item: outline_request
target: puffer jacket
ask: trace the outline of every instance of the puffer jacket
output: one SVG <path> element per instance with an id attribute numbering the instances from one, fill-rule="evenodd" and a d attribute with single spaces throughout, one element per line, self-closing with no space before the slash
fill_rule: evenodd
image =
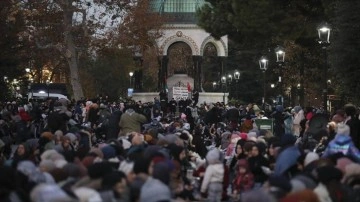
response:
<path id="1" fill-rule="evenodd" d="M 347 156 L 353 157 L 359 164 L 360 162 L 360 153 L 358 149 L 355 146 L 350 136 L 344 135 L 336 135 L 334 139 L 329 143 L 323 155 L 323 157 L 327 157 L 334 154 L 338 153 L 342 153 Z"/>

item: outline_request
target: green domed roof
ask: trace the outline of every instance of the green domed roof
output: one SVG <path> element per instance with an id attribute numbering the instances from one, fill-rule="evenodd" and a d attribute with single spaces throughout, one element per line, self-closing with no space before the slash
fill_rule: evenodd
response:
<path id="1" fill-rule="evenodd" d="M 153 12 L 157 12 L 163 15 L 165 15 L 169 17 L 169 22 L 176 23 L 196 23 L 196 11 L 200 8 L 205 4 L 205 0 L 149 0 L 150 2 L 150 10 Z"/>

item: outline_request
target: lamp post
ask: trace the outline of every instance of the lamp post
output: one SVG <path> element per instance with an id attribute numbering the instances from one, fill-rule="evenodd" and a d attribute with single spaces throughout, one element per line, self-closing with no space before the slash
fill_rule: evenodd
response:
<path id="1" fill-rule="evenodd" d="M 327 74 L 328 70 L 327 61 L 327 50 L 326 52 L 327 47 L 330 43 L 330 34 L 331 30 L 330 26 L 326 23 L 324 23 L 317 27 L 319 40 L 319 44 L 322 46 L 324 57 L 324 68 L 323 87 L 323 99 L 324 113 L 327 113 L 328 109 L 327 98 L 328 91 Z"/>
<path id="2" fill-rule="evenodd" d="M 262 102 L 265 108 L 266 89 L 266 84 L 265 86 L 266 80 L 266 75 L 265 73 L 268 67 L 268 59 L 264 56 L 262 56 L 259 60 L 259 66 L 261 71 L 262 69 L 263 75 L 263 95 Z"/>
<path id="3" fill-rule="evenodd" d="M 227 77 L 223 76 L 222 75 L 221 80 L 223 92 L 223 103 L 225 104 L 226 89 L 226 78 Z"/>
<path id="4" fill-rule="evenodd" d="M 236 82 L 235 87 L 235 98 L 238 99 L 238 88 L 237 90 L 238 86 L 238 82 L 240 78 L 240 72 L 237 70 L 235 70 L 234 73 L 234 78 Z"/>
<path id="5" fill-rule="evenodd" d="M 212 85 L 213 85 L 213 89 L 216 90 L 217 82 L 213 82 Z"/>
<path id="6" fill-rule="evenodd" d="M 46 80 L 47 89 L 48 99 L 50 97 L 49 94 L 49 87 L 50 81 L 48 80 Z"/>
<path id="7" fill-rule="evenodd" d="M 275 48 L 276 58 L 276 62 L 278 63 L 279 69 L 279 75 L 278 79 L 279 85 L 279 95 L 280 99 L 279 99 L 281 102 L 282 98 L 283 91 L 282 84 L 282 68 L 285 61 L 285 51 L 283 47 L 281 46 L 277 46 L 277 48 Z M 281 104 L 282 105 L 283 105 L 282 101 Z"/>
<path id="8" fill-rule="evenodd" d="M 131 89 L 132 86 L 132 78 L 134 73 L 133 72 L 129 72 L 130 80 L 129 79 L 130 87 Z"/>

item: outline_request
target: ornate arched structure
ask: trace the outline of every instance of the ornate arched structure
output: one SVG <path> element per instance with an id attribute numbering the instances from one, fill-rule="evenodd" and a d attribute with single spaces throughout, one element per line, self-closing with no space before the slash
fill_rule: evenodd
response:
<path id="1" fill-rule="evenodd" d="M 214 71 L 221 74 L 224 69 L 225 59 L 228 55 L 227 36 L 221 37 L 218 41 L 208 33 L 197 25 L 196 11 L 206 4 L 205 0 L 149 0 L 151 11 L 166 16 L 167 21 L 163 28 L 163 37 L 159 38 L 156 42 L 161 54 L 162 54 L 159 58 L 159 79 L 158 88 L 162 90 L 168 77 L 173 75 L 173 70 L 171 59 L 168 54 L 170 49 L 174 44 L 183 43 L 187 44 L 191 50 L 191 56 L 192 64 L 186 67 L 191 69 L 191 72 L 188 68 L 185 72 L 190 76 L 194 78 L 194 83 L 190 85 L 197 89 L 200 91 L 204 91 L 203 84 L 214 77 L 206 74 L 210 72 L 204 72 L 205 70 Z M 203 63 L 205 51 L 207 44 L 213 44 L 216 48 L 216 55 L 212 56 L 214 61 L 216 62 L 207 67 L 208 63 Z M 220 62 L 222 64 L 216 64 Z"/>

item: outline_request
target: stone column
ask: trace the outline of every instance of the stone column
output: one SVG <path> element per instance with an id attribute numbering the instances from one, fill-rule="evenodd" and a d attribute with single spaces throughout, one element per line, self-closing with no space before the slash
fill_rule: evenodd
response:
<path id="1" fill-rule="evenodd" d="M 168 62 L 168 58 L 165 54 L 165 56 L 159 56 L 158 59 L 159 64 L 158 81 L 158 90 L 160 91 L 164 89 L 166 80 L 167 78 L 167 68 Z"/>
<path id="2" fill-rule="evenodd" d="M 194 89 L 196 89 L 200 92 L 202 91 L 201 87 L 202 77 L 202 62 L 203 56 L 191 56 L 193 57 L 194 71 Z"/>

